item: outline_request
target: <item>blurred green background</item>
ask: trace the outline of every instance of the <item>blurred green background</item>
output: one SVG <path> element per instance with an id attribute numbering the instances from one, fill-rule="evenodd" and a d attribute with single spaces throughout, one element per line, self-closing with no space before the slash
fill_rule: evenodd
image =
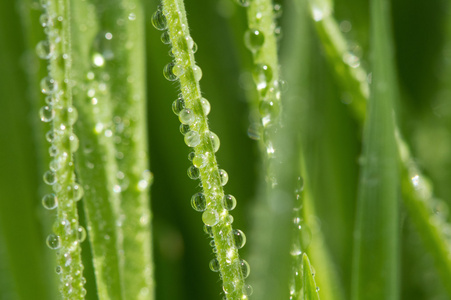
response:
<path id="1" fill-rule="evenodd" d="M 0 1 L 0 299 L 51 299 L 55 297 L 53 252 L 45 246 L 45 237 L 49 232 L 52 215 L 43 210 L 40 199 L 47 189 L 42 182 L 43 167 L 48 159 L 43 146 L 43 126 L 39 122 L 37 109 L 42 103 L 36 83 L 43 71 L 43 65 L 38 65 L 31 41 L 39 41 L 38 4 L 32 1 L 30 14 L 23 14 L 23 1 Z M 160 32 L 151 27 L 150 18 L 158 4 L 156 0 L 145 2 L 146 12 L 148 123 L 151 170 L 155 176 L 151 190 L 157 291 L 157 299 L 220 299 L 221 287 L 219 277 L 208 269 L 208 263 L 213 256 L 200 215 L 190 208 L 189 198 L 201 188 L 185 174 L 190 164 L 187 157 L 189 152 L 178 129 L 179 122 L 172 112 L 171 103 L 178 95 L 178 86 L 165 80 L 162 74 L 163 66 L 169 62 L 168 47 L 160 42 Z M 309 95 L 299 122 L 306 164 L 311 171 L 311 190 L 327 247 L 337 271 L 347 299 L 350 295 L 352 243 L 361 140 L 361 129 L 346 104 L 346 95 L 335 80 L 313 26 L 301 40 L 309 41 L 313 55 L 310 62 L 294 60 L 287 56 L 295 45 L 291 37 L 302 31 L 296 27 L 298 3 L 294 0 L 281 1 L 284 13 L 279 20 L 283 34 L 280 44 L 281 71 L 289 87 L 287 94 L 291 96 L 299 83 L 290 80 L 296 75 L 284 73 L 286 63 L 291 71 L 309 67 L 311 75 Z M 416 161 L 433 182 L 436 196 L 451 205 L 451 11 L 449 1 L 441 0 L 420 1 L 394 0 L 392 4 L 397 66 L 401 95 L 397 107 L 397 119 L 403 134 L 412 148 Z M 213 108 L 209 116 L 211 129 L 220 136 L 221 146 L 217 156 L 220 166 L 228 172 L 230 179 L 225 190 L 237 198 L 238 205 L 234 212 L 234 227 L 249 232 L 261 165 L 257 142 L 248 138 L 249 102 L 253 100 L 252 83 L 249 89 L 251 56 L 243 44 L 243 35 L 247 27 L 245 10 L 229 0 L 193 0 L 185 2 L 192 36 L 199 48 L 196 59 L 203 72 L 201 89 Z M 407 214 L 401 209 L 402 243 L 402 299 L 448 299 L 433 264 Z M 368 64 L 369 42 L 368 33 L 369 23 L 368 1 L 336 0 L 334 16 L 365 68 Z M 88 283 L 88 299 L 96 299 L 92 271 L 89 267 L 89 248 L 83 243 Z M 240 250 L 240 255 L 246 259 L 249 245 Z M 247 235 L 247 245 L 252 244 L 252 236 Z"/>

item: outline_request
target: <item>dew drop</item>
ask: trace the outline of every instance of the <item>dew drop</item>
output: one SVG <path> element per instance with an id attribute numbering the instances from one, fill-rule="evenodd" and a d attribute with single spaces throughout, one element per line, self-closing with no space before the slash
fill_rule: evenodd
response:
<path id="1" fill-rule="evenodd" d="M 79 226 L 77 230 L 77 238 L 80 243 L 84 241 L 86 238 L 86 234 L 87 236 L 85 228 L 83 226 Z"/>
<path id="2" fill-rule="evenodd" d="M 261 125 L 258 123 L 252 123 L 248 128 L 248 129 L 247 133 L 249 138 L 253 140 L 260 140 L 261 136 Z"/>
<path id="3" fill-rule="evenodd" d="M 212 227 L 210 226 L 204 225 L 204 227 L 203 228 L 205 233 L 211 237 L 213 236 L 213 234 Z"/>
<path id="4" fill-rule="evenodd" d="M 243 259 L 241 259 L 240 262 L 240 266 L 242 271 L 243 277 L 244 279 L 248 277 L 250 273 L 250 267 L 248 263 L 248 262 Z"/>
<path id="5" fill-rule="evenodd" d="M 195 116 L 193 112 L 189 109 L 184 109 L 180 111 L 179 115 L 179 119 L 182 124 L 189 125 L 193 124 L 195 120 Z"/>
<path id="6" fill-rule="evenodd" d="M 42 27 L 46 27 L 50 25 L 51 20 L 48 14 L 46 13 L 44 13 L 40 16 L 39 21 Z"/>
<path id="7" fill-rule="evenodd" d="M 197 43 L 194 42 L 193 45 L 192 49 L 193 53 L 196 53 L 198 49 L 198 47 Z"/>
<path id="8" fill-rule="evenodd" d="M 56 182 L 56 174 L 54 172 L 50 171 L 46 171 L 43 176 L 43 179 L 46 184 L 51 185 L 55 184 Z"/>
<path id="9" fill-rule="evenodd" d="M 200 174 L 199 169 L 194 166 L 190 166 L 187 171 L 187 174 L 189 178 L 194 180 L 199 178 L 200 176 Z"/>
<path id="10" fill-rule="evenodd" d="M 39 58 L 44 59 L 49 59 L 52 57 L 53 53 L 53 52 L 52 48 L 47 40 L 43 40 L 38 43 L 36 47 L 36 52 Z"/>
<path id="11" fill-rule="evenodd" d="M 196 65 L 192 67 L 192 72 L 193 70 L 194 77 L 196 81 L 200 81 L 202 77 L 202 71 L 200 67 Z"/>
<path id="12" fill-rule="evenodd" d="M 243 7 L 248 7 L 250 4 L 250 0 L 235 0 L 235 2 L 239 5 Z"/>
<path id="13" fill-rule="evenodd" d="M 70 107 L 64 108 L 62 112 L 62 118 L 68 122 L 70 126 L 71 125 L 74 125 L 78 118 L 78 112 L 75 107 L 71 106 Z"/>
<path id="14" fill-rule="evenodd" d="M 70 151 L 73 153 L 77 151 L 79 147 L 79 140 L 77 136 L 73 133 L 68 136 L 68 139 L 70 147 Z"/>
<path id="15" fill-rule="evenodd" d="M 248 285 L 244 285 L 243 288 L 243 294 L 247 296 L 251 296 L 253 293 L 253 288 L 252 286 L 247 284 Z"/>
<path id="16" fill-rule="evenodd" d="M 56 159 L 51 160 L 49 164 L 49 166 L 50 170 L 54 172 L 58 171 L 61 167 L 61 164 L 59 159 L 55 158 Z"/>
<path id="17" fill-rule="evenodd" d="M 190 147 L 195 147 L 199 145 L 201 141 L 198 132 L 194 131 L 188 131 L 190 132 L 186 133 L 184 140 L 187 146 Z"/>
<path id="18" fill-rule="evenodd" d="M 193 159 L 193 165 L 197 168 L 203 168 L 207 164 L 207 160 L 205 155 L 203 154 L 197 154 Z"/>
<path id="19" fill-rule="evenodd" d="M 187 44 L 188 49 L 190 50 L 192 49 L 194 45 L 194 41 L 191 36 L 187 36 L 185 39 Z"/>
<path id="20" fill-rule="evenodd" d="M 211 109 L 211 106 L 208 100 L 204 98 L 201 98 L 200 101 L 203 111 L 203 112 L 206 117 L 209 113 Z"/>
<path id="21" fill-rule="evenodd" d="M 99 53 L 94 53 L 92 57 L 92 62 L 95 67 L 100 67 L 104 66 L 105 62 L 105 59 L 103 55 Z"/>
<path id="22" fill-rule="evenodd" d="M 218 213 L 215 210 L 209 209 L 202 214 L 202 220 L 206 226 L 213 226 L 217 224 L 219 221 L 219 217 Z"/>
<path id="23" fill-rule="evenodd" d="M 46 134 L 46 140 L 50 143 L 54 142 L 55 140 L 56 135 L 55 134 L 54 130 L 49 130 Z"/>
<path id="24" fill-rule="evenodd" d="M 51 210 L 57 207 L 58 205 L 58 203 L 56 195 L 52 193 L 53 194 L 48 194 L 43 197 L 42 200 L 42 204 L 45 209 Z"/>
<path id="25" fill-rule="evenodd" d="M 84 194 L 84 190 L 82 186 L 76 183 L 75 183 L 67 189 L 69 189 L 71 191 L 72 195 L 70 195 L 73 200 L 77 201 L 81 200 Z"/>
<path id="26" fill-rule="evenodd" d="M 189 161 L 193 161 L 194 157 L 196 156 L 195 152 L 190 152 L 188 155 L 188 159 Z"/>
<path id="27" fill-rule="evenodd" d="M 258 64 L 254 69 L 253 75 L 258 90 L 261 91 L 266 89 L 273 76 L 272 72 L 271 67 L 265 64 Z"/>
<path id="28" fill-rule="evenodd" d="M 47 238 L 46 240 L 47 246 L 51 249 L 55 249 L 53 250 L 60 248 L 60 237 L 54 234 L 50 234 Z"/>
<path id="29" fill-rule="evenodd" d="M 203 193 L 197 193 L 191 197 L 191 205 L 193 209 L 199 212 L 202 212 L 206 210 L 207 204 L 206 199 Z"/>
<path id="30" fill-rule="evenodd" d="M 246 243 L 246 237 L 244 233 L 240 230 L 236 229 L 234 229 L 232 233 L 234 233 L 233 234 L 235 245 L 238 249 L 241 249 Z"/>
<path id="31" fill-rule="evenodd" d="M 55 115 L 55 111 L 49 106 L 45 106 L 41 108 L 39 112 L 41 121 L 44 122 L 48 122 L 52 121 Z"/>
<path id="32" fill-rule="evenodd" d="M 257 29 L 250 29 L 245 33 L 244 40 L 245 44 L 248 49 L 252 52 L 257 52 L 263 45 L 265 40 L 264 35 L 262 32 Z"/>
<path id="33" fill-rule="evenodd" d="M 62 269 L 61 266 L 57 266 L 55 269 L 55 271 L 57 274 L 61 274 L 62 273 Z"/>
<path id="34" fill-rule="evenodd" d="M 277 117 L 279 113 L 279 104 L 277 101 L 270 99 L 272 100 L 265 100 L 261 101 L 259 107 L 259 111 L 262 117 L 266 117 L 270 119 L 273 119 Z"/>
<path id="35" fill-rule="evenodd" d="M 44 94 L 51 94 L 55 92 L 57 88 L 57 83 L 51 78 L 47 76 L 42 79 L 40 83 L 41 91 Z"/>
<path id="36" fill-rule="evenodd" d="M 185 72 L 185 71 L 184 67 L 180 64 L 176 64 L 175 66 L 174 64 L 173 71 L 174 75 L 178 77 L 178 78 L 182 76 Z"/>
<path id="37" fill-rule="evenodd" d="M 57 147 L 54 145 L 53 145 L 49 147 L 49 155 L 52 157 L 56 156 L 58 153 L 59 152 Z"/>
<path id="38" fill-rule="evenodd" d="M 275 18 L 277 18 L 281 17 L 283 12 L 282 5 L 278 3 L 276 3 L 275 5 L 274 3 L 273 9 L 273 13 Z"/>
<path id="39" fill-rule="evenodd" d="M 159 7 L 155 13 L 153 15 L 151 21 L 153 25 L 157 30 L 162 30 L 160 31 L 167 29 L 167 22 L 166 18 L 163 13 L 161 9 L 161 7 Z"/>
<path id="40" fill-rule="evenodd" d="M 185 135 L 190 131 L 190 129 L 189 125 L 181 124 L 179 129 L 182 134 Z"/>
<path id="41" fill-rule="evenodd" d="M 213 151 L 216 153 L 219 149 L 220 145 L 220 140 L 219 138 L 214 132 L 210 131 L 208 132 L 208 136 L 210 139 L 211 143 L 213 147 Z"/>
<path id="42" fill-rule="evenodd" d="M 171 42 L 170 38 L 169 33 L 168 31 L 164 31 L 161 35 L 161 41 L 165 44 L 171 44 Z"/>
<path id="43" fill-rule="evenodd" d="M 224 208 L 229 211 L 233 210 L 236 206 L 237 202 L 235 197 L 232 195 L 228 194 L 223 197 L 222 202 Z"/>
<path id="44" fill-rule="evenodd" d="M 234 286 L 236 286 L 234 282 L 226 281 L 228 282 L 224 282 L 223 289 L 226 294 L 230 294 L 234 292 L 236 287 Z"/>
<path id="45" fill-rule="evenodd" d="M 132 21 L 136 20 L 136 14 L 134 13 L 130 13 L 128 17 L 129 20 Z"/>
<path id="46" fill-rule="evenodd" d="M 225 186 L 227 183 L 229 179 L 228 175 L 226 171 L 222 169 L 219 169 L 220 180 L 220 184 L 221 186 Z"/>
<path id="47" fill-rule="evenodd" d="M 166 79 L 170 81 L 175 81 L 177 78 L 177 76 L 173 73 L 174 63 L 172 62 L 166 65 L 163 70 L 163 74 Z"/>
<path id="48" fill-rule="evenodd" d="M 209 264 L 210 270 L 214 272 L 219 272 L 220 268 L 219 261 L 215 258 L 211 260 Z"/>
<path id="49" fill-rule="evenodd" d="M 274 34 L 276 38 L 276 39 L 280 40 L 282 38 L 283 34 L 282 30 L 280 26 L 276 27 L 274 30 Z"/>

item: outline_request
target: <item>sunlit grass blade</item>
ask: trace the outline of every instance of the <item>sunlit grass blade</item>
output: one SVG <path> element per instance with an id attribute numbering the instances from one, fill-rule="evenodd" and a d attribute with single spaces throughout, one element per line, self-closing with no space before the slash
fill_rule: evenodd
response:
<path id="1" fill-rule="evenodd" d="M 303 279 L 304 283 L 303 285 L 304 295 L 303 300 L 319 300 L 320 298 L 318 293 L 319 287 L 317 287 L 314 276 L 316 275 L 312 269 L 308 256 L 304 253 L 303 256 Z"/>
<path id="2" fill-rule="evenodd" d="M 356 300 L 365 299 L 398 299 L 399 295 L 399 253 L 398 186 L 398 165 L 393 110 L 397 95 L 397 89 L 395 77 L 390 22 L 389 6 L 390 2 L 386 0 L 372 0 L 371 5 L 371 38 L 372 56 L 371 65 L 373 73 L 369 104 L 363 139 L 363 158 L 359 188 L 353 268 L 353 279 L 352 299 Z"/>

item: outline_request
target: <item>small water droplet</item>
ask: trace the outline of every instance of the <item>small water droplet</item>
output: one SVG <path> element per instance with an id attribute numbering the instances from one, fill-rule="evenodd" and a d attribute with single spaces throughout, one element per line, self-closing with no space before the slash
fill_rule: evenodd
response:
<path id="1" fill-rule="evenodd" d="M 168 31 L 164 31 L 161 35 L 161 40 L 163 43 L 164 44 L 171 44 L 171 40 L 170 39 L 169 33 Z"/>
<path id="2" fill-rule="evenodd" d="M 252 123 L 248 128 L 248 129 L 247 133 L 249 138 L 255 140 L 260 140 L 261 136 L 261 125 L 258 123 Z"/>
<path id="3" fill-rule="evenodd" d="M 211 106 L 208 100 L 202 97 L 200 100 L 201 105 L 203 110 L 204 115 L 207 116 L 209 113 L 211 109 Z"/>
<path id="4" fill-rule="evenodd" d="M 54 145 L 53 145 L 49 147 L 49 155 L 52 157 L 56 156 L 58 153 L 59 152 L 57 147 Z"/>
<path id="5" fill-rule="evenodd" d="M 209 137 L 213 147 L 213 151 L 216 153 L 219 149 L 220 145 L 220 140 L 219 138 L 214 132 L 210 131 L 208 133 L 208 137 Z"/>
<path id="6" fill-rule="evenodd" d="M 211 260 L 209 264 L 210 270 L 214 272 L 219 272 L 220 268 L 219 261 L 215 258 Z"/>
<path id="7" fill-rule="evenodd" d="M 197 193 L 191 197 L 191 205 L 193 209 L 199 212 L 202 212 L 206 210 L 207 204 L 206 199 L 203 193 Z"/>
<path id="8" fill-rule="evenodd" d="M 69 124 L 70 125 L 74 125 L 78 118 L 78 112 L 76 108 L 72 106 L 68 107 L 67 107 L 62 110 L 62 116 L 63 120 L 66 120 Z"/>
<path id="9" fill-rule="evenodd" d="M 200 81 L 202 77 L 202 71 L 200 67 L 196 65 L 192 67 L 193 75 L 194 73 L 194 78 L 196 81 Z"/>
<path id="10" fill-rule="evenodd" d="M 72 133 L 68 136 L 68 140 L 70 147 L 70 151 L 73 153 L 77 151 L 79 146 L 79 140 L 77 136 L 73 133 Z"/>
<path id="11" fill-rule="evenodd" d="M 83 226 L 79 226 L 77 230 L 77 238 L 80 243 L 84 241 L 86 238 L 86 234 L 87 236 L 85 228 Z"/>
<path id="12" fill-rule="evenodd" d="M 82 186 L 76 183 L 75 183 L 68 187 L 69 192 L 69 197 L 75 201 L 77 201 L 81 200 L 84 194 L 84 190 Z"/>
<path id="13" fill-rule="evenodd" d="M 61 274 L 62 273 L 62 269 L 61 266 L 57 266 L 55 269 L 55 271 L 57 274 Z"/>
<path id="14" fill-rule="evenodd" d="M 51 143 L 55 140 L 56 136 L 56 135 L 53 129 L 51 130 L 49 130 L 46 134 L 46 140 L 50 143 Z"/>
<path id="15" fill-rule="evenodd" d="M 54 234 L 51 234 L 47 237 L 46 241 L 47 245 L 49 248 L 54 250 L 60 248 L 60 237 Z"/>
<path id="16" fill-rule="evenodd" d="M 192 49 L 193 53 L 196 53 L 198 49 L 198 47 L 197 43 L 194 42 L 193 45 Z"/>
<path id="17" fill-rule="evenodd" d="M 186 108 L 182 110 L 181 110 L 179 114 L 179 119 L 182 124 L 189 125 L 193 124 L 195 120 L 195 114 L 190 109 L 186 109 Z"/>
<path id="18" fill-rule="evenodd" d="M 51 185 L 55 184 L 56 182 L 56 174 L 54 172 L 50 171 L 46 171 L 43 176 L 43 179 L 46 184 Z"/>
<path id="19" fill-rule="evenodd" d="M 227 294 L 233 293 L 235 291 L 236 285 L 234 282 L 226 281 L 228 282 L 224 282 L 223 287 L 224 292 Z"/>
<path id="20" fill-rule="evenodd" d="M 202 220 L 206 226 L 213 226 L 217 224 L 219 221 L 219 217 L 218 213 L 215 210 L 209 209 L 202 214 Z"/>
<path id="21" fill-rule="evenodd" d="M 211 237 L 213 236 L 213 234 L 212 227 L 210 226 L 204 225 L 204 227 L 203 228 L 205 233 Z"/>
<path id="22" fill-rule="evenodd" d="M 104 66 L 105 62 L 105 59 L 103 55 L 99 53 L 94 53 L 92 57 L 92 62 L 95 67 L 100 67 Z"/>
<path id="23" fill-rule="evenodd" d="M 250 4 L 250 0 L 235 0 L 235 2 L 239 5 L 243 7 L 248 7 Z"/>
<path id="24" fill-rule="evenodd" d="M 224 208 L 229 211 L 233 210 L 236 206 L 237 202 L 235 197 L 232 195 L 228 194 L 223 197 L 223 199 L 222 203 Z"/>
<path id="25" fill-rule="evenodd" d="M 188 49 L 190 50 L 192 49 L 194 45 L 194 41 L 191 36 L 188 36 L 185 38 Z"/>
<path id="26" fill-rule="evenodd" d="M 238 249 L 241 249 L 246 243 L 246 237 L 244 233 L 241 230 L 235 229 L 233 230 L 233 234 L 235 245 Z"/>
<path id="27" fill-rule="evenodd" d="M 52 57 L 53 53 L 53 49 L 47 40 L 43 40 L 38 43 L 36 47 L 36 52 L 39 58 L 44 59 L 49 59 Z"/>
<path id="28" fill-rule="evenodd" d="M 220 180 L 220 184 L 221 186 L 225 186 L 227 183 L 229 179 L 228 175 L 226 171 L 222 169 L 219 169 Z"/>
<path id="29" fill-rule="evenodd" d="M 58 203 L 56 195 L 52 193 L 53 194 L 48 194 L 43 197 L 42 200 L 42 204 L 45 209 L 51 210 L 57 207 L 58 205 Z"/>
<path id="30" fill-rule="evenodd" d="M 44 94 L 50 94 L 54 93 L 57 89 L 58 84 L 51 78 L 47 76 L 42 79 L 40 83 L 41 91 Z"/>
<path id="31" fill-rule="evenodd" d="M 185 71 L 184 67 L 180 64 L 176 64 L 175 66 L 174 64 L 173 71 L 174 75 L 178 77 L 179 79 L 185 72 Z"/>
<path id="32" fill-rule="evenodd" d="M 240 260 L 240 265 L 243 276 L 243 278 L 247 278 L 249 276 L 250 272 L 250 267 L 248 263 L 243 259 Z"/>
<path id="33" fill-rule="evenodd" d="M 47 13 L 43 13 L 43 15 L 42 13 L 39 19 L 39 21 L 42 27 L 46 27 L 50 25 L 51 25 L 51 19 Z"/>
<path id="34" fill-rule="evenodd" d="M 180 132 L 184 135 L 190 131 L 190 129 L 189 125 L 181 124 L 179 128 Z"/>
<path id="35" fill-rule="evenodd" d="M 194 166 L 190 166 L 187 171 L 187 174 L 189 178 L 194 180 L 199 178 L 200 177 L 200 173 L 199 169 Z"/>
<path id="36" fill-rule="evenodd" d="M 166 65 L 163 70 L 163 74 L 166 79 L 170 81 L 175 81 L 177 78 L 177 76 L 173 73 L 174 63 L 172 62 Z"/>
<path id="37" fill-rule="evenodd" d="M 55 115 L 55 112 L 52 107 L 48 106 L 45 106 L 41 108 L 39 112 L 41 121 L 44 122 L 48 122 L 52 121 Z"/>
<path id="38" fill-rule="evenodd" d="M 158 30 L 166 30 L 167 28 L 167 22 L 166 17 L 165 17 L 161 8 L 160 6 L 155 13 L 153 15 L 151 21 L 154 27 Z"/>
<path id="39" fill-rule="evenodd" d="M 129 20 L 132 21 L 136 20 L 136 14 L 134 13 L 130 13 L 128 17 Z"/>
<path id="40" fill-rule="evenodd" d="M 258 64 L 254 69 L 253 73 L 254 79 L 256 83 L 257 89 L 260 91 L 265 91 L 267 87 L 273 76 L 272 70 L 270 66 L 265 64 Z"/>
<path id="41" fill-rule="evenodd" d="M 193 159 L 193 165 L 197 168 L 203 168 L 207 164 L 207 160 L 205 155 L 203 154 L 197 154 Z"/>
<path id="42" fill-rule="evenodd" d="M 189 147 L 195 147 L 199 145 L 201 141 L 198 132 L 194 131 L 188 131 L 190 132 L 186 133 L 184 140 L 186 145 Z"/>
<path id="43" fill-rule="evenodd" d="M 283 10 L 282 5 L 278 3 L 275 3 L 273 7 L 273 13 L 275 18 L 278 18 L 282 16 Z"/>
<path id="44" fill-rule="evenodd" d="M 196 156 L 195 152 L 190 152 L 188 155 L 188 159 L 189 161 L 193 161 L 194 157 Z"/>
<path id="45" fill-rule="evenodd" d="M 251 296 L 253 293 L 253 288 L 252 286 L 247 284 L 246 286 L 246 283 L 243 287 L 243 294 L 247 296 Z"/>
<path id="46" fill-rule="evenodd" d="M 264 35 L 262 32 L 257 29 L 250 29 L 245 33 L 244 40 L 245 44 L 248 49 L 252 52 L 257 52 L 263 45 L 265 40 Z"/>
<path id="47" fill-rule="evenodd" d="M 265 117 L 269 119 L 267 120 L 272 120 L 276 118 L 279 114 L 279 103 L 276 101 L 272 99 L 268 99 L 260 102 L 259 109 L 260 114 L 263 118 Z"/>

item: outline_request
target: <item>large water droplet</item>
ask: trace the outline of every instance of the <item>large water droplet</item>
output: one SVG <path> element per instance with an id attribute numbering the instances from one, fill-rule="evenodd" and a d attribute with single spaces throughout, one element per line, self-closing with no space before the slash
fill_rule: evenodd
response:
<path id="1" fill-rule="evenodd" d="M 209 209 L 202 214 L 202 220 L 206 226 L 213 226 L 217 224 L 219 221 L 219 217 L 218 213 L 215 210 Z"/>
<path id="2" fill-rule="evenodd" d="M 194 180 L 199 178 L 200 177 L 200 173 L 199 169 L 194 166 L 190 166 L 187 171 L 187 174 L 189 178 Z"/>
<path id="3" fill-rule="evenodd" d="M 67 121 L 70 125 L 74 125 L 78 118 L 78 112 L 75 107 L 71 106 L 69 107 L 67 107 L 62 110 L 62 116 L 63 120 Z"/>
<path id="4" fill-rule="evenodd" d="M 42 204 L 45 209 L 51 210 L 57 207 L 58 205 L 58 203 L 56 195 L 52 193 L 53 194 L 48 194 L 43 197 L 42 200 Z"/>
<path id="5" fill-rule="evenodd" d="M 211 109 L 211 106 L 208 100 L 204 98 L 201 98 L 200 101 L 203 111 L 203 112 L 206 117 L 209 113 Z"/>
<path id="6" fill-rule="evenodd" d="M 50 171 L 46 171 L 43 176 L 43 179 L 46 184 L 51 185 L 55 184 L 56 182 L 56 174 L 54 172 Z"/>
<path id="7" fill-rule="evenodd" d="M 198 154 L 196 155 L 195 155 L 192 161 L 193 161 L 193 165 L 197 168 L 201 168 L 205 167 L 206 163 L 207 163 L 207 159 L 205 155 L 203 154 Z"/>
<path id="8" fill-rule="evenodd" d="M 184 108 L 186 109 L 181 110 L 179 114 L 179 119 L 182 124 L 190 125 L 194 123 L 195 120 L 195 116 L 194 112 L 189 109 L 188 109 Z"/>
<path id="9" fill-rule="evenodd" d="M 77 230 L 77 238 L 80 243 L 84 241 L 86 238 L 86 234 L 87 236 L 85 228 L 83 226 L 79 226 Z"/>
<path id="10" fill-rule="evenodd" d="M 164 67 L 163 74 L 166 79 L 170 81 L 174 81 L 178 78 L 177 77 L 173 72 L 174 64 L 172 61 L 171 63 L 169 63 Z"/>
<path id="11" fill-rule="evenodd" d="M 215 258 L 211 260 L 209 264 L 210 270 L 214 272 L 219 272 L 220 268 L 219 261 Z"/>
<path id="12" fill-rule="evenodd" d="M 265 64 L 258 64 L 254 69 L 253 73 L 254 79 L 256 83 L 257 89 L 260 91 L 264 91 L 267 87 L 273 76 L 272 70 L 270 66 Z"/>
<path id="13" fill-rule="evenodd" d="M 229 179 L 228 175 L 226 171 L 222 169 L 219 169 L 220 180 L 220 184 L 221 186 L 225 186 L 227 183 Z"/>
<path id="14" fill-rule="evenodd" d="M 163 30 L 167 29 L 167 22 L 166 17 L 165 17 L 161 8 L 160 6 L 155 13 L 153 15 L 151 21 L 154 27 L 158 30 Z"/>
<path id="15" fill-rule="evenodd" d="M 247 296 L 251 296 L 253 293 L 253 287 L 251 285 L 245 284 L 243 287 L 243 294 Z"/>
<path id="16" fill-rule="evenodd" d="M 50 234 L 47 238 L 46 240 L 47 246 L 51 249 L 56 249 L 60 248 L 60 237 L 54 234 Z"/>
<path id="17" fill-rule="evenodd" d="M 202 77 L 202 71 L 200 67 L 196 65 L 192 67 L 192 72 L 193 70 L 194 77 L 196 81 L 200 81 Z"/>
<path id="18" fill-rule="evenodd" d="M 209 137 L 213 147 L 213 151 L 216 153 L 219 149 L 220 145 L 220 140 L 219 138 L 214 132 L 210 131 L 208 133 L 208 137 Z"/>
<path id="19" fill-rule="evenodd" d="M 165 44 L 171 44 L 171 42 L 170 38 L 169 33 L 168 31 L 164 31 L 161 35 L 161 41 Z"/>
<path id="20" fill-rule="evenodd" d="M 227 294 L 233 293 L 234 292 L 236 288 L 236 284 L 234 282 L 228 281 L 226 282 L 224 282 L 223 287 L 224 292 Z"/>
<path id="21" fill-rule="evenodd" d="M 70 145 L 70 151 L 73 153 L 77 151 L 79 146 L 79 140 L 77 136 L 73 133 L 71 133 L 68 137 L 69 147 Z"/>
<path id="22" fill-rule="evenodd" d="M 38 43 L 36 47 L 36 52 L 39 58 L 44 59 L 49 59 L 52 57 L 53 53 L 53 48 L 52 48 L 47 40 L 43 40 Z"/>
<path id="23" fill-rule="evenodd" d="M 222 202 L 224 208 L 229 211 L 233 210 L 236 206 L 237 202 L 235 197 L 232 195 L 228 194 L 223 197 Z"/>
<path id="24" fill-rule="evenodd" d="M 202 212 L 206 210 L 207 204 L 206 199 L 203 193 L 197 193 L 191 197 L 191 205 L 195 211 Z"/>
<path id="25" fill-rule="evenodd" d="M 265 38 L 263 33 L 257 29 L 249 29 L 245 34 L 244 40 L 245 42 L 246 47 L 252 52 L 256 52 L 263 46 Z"/>
<path id="26" fill-rule="evenodd" d="M 55 112 L 52 107 L 48 106 L 45 106 L 41 108 L 39 112 L 41 121 L 44 122 L 48 122 L 52 121 L 55 115 Z"/>
<path id="27" fill-rule="evenodd" d="M 233 234 L 235 245 L 238 249 L 241 249 L 246 243 L 246 237 L 244 233 L 241 230 L 235 229 L 233 230 Z"/>
<path id="28" fill-rule="evenodd" d="M 240 262 L 240 266 L 242 271 L 243 277 L 243 278 L 247 278 L 249 276 L 250 272 L 250 267 L 248 263 L 243 259 L 241 259 Z"/>
<path id="29" fill-rule="evenodd" d="M 42 79 L 40 83 L 41 91 L 44 94 L 51 94 L 55 92 L 57 88 L 57 83 L 51 78 L 47 76 Z"/>
<path id="30" fill-rule="evenodd" d="M 181 124 L 179 128 L 180 132 L 184 135 L 190 131 L 190 129 L 189 125 L 183 124 Z"/>
<path id="31" fill-rule="evenodd" d="M 279 103 L 276 101 L 272 99 L 267 99 L 269 100 L 264 100 L 260 102 L 259 109 L 259 111 L 262 117 L 265 117 L 270 119 L 271 120 L 275 119 L 278 116 L 279 112 Z"/>
<path id="32" fill-rule="evenodd" d="M 199 145 L 201 140 L 200 141 L 200 137 L 198 133 L 199 132 L 193 131 L 188 131 L 190 132 L 186 133 L 184 140 L 187 146 L 191 147 L 195 147 Z"/>

